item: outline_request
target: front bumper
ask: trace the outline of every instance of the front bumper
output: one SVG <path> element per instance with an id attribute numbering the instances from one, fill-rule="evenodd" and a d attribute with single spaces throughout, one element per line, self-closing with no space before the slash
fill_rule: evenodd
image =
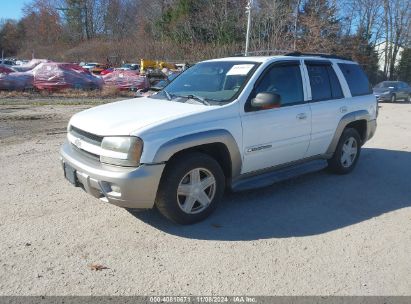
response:
<path id="1" fill-rule="evenodd" d="M 391 101 L 391 94 L 381 94 L 378 93 L 374 94 L 374 95 L 378 101 Z"/>
<path id="2" fill-rule="evenodd" d="M 122 167 L 103 164 L 98 161 L 80 153 L 67 141 L 63 145 L 60 151 L 62 164 L 66 163 L 76 170 L 76 174 L 79 184 L 86 192 L 103 201 L 125 208 L 152 208 L 156 197 L 157 190 L 165 164 L 141 165 L 137 168 L 133 167 Z"/>
<path id="3" fill-rule="evenodd" d="M 375 119 L 367 121 L 367 129 L 366 140 L 364 141 L 367 141 L 373 137 L 376 131 L 377 125 L 377 121 L 378 120 Z"/>

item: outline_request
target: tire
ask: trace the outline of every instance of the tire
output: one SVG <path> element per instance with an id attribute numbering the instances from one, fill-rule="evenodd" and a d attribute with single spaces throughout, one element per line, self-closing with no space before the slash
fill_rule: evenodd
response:
<path id="1" fill-rule="evenodd" d="M 393 103 L 397 102 L 396 101 L 396 94 L 392 94 L 390 98 L 390 102 Z"/>
<path id="2" fill-rule="evenodd" d="M 411 94 L 410 94 L 406 97 L 405 101 L 407 102 L 411 102 Z"/>
<path id="3" fill-rule="evenodd" d="M 220 166 L 216 160 L 206 154 L 198 152 L 190 152 L 176 157 L 169 162 L 161 179 L 155 205 L 161 214 L 176 223 L 185 225 L 195 223 L 203 220 L 209 216 L 216 208 L 223 195 L 225 187 L 225 176 Z"/>
<path id="4" fill-rule="evenodd" d="M 351 128 L 346 128 L 343 132 L 341 136 L 335 152 L 332 158 L 328 160 L 328 165 L 331 172 L 338 174 L 347 174 L 351 172 L 355 167 L 360 155 L 361 147 L 361 141 L 359 133 L 355 129 Z"/>

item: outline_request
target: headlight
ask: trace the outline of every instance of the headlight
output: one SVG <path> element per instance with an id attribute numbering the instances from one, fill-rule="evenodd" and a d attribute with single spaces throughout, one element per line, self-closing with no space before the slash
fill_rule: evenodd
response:
<path id="1" fill-rule="evenodd" d="M 115 165 L 126 166 L 138 166 L 139 164 L 143 148 L 143 142 L 140 138 L 136 137 L 104 137 L 101 144 L 102 152 L 100 158 L 101 162 Z"/>

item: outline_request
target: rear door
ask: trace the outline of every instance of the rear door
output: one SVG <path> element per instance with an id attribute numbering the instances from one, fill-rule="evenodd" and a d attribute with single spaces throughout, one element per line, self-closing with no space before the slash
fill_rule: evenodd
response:
<path id="1" fill-rule="evenodd" d="M 303 158 L 307 150 L 309 143 L 311 128 L 311 114 L 310 109 L 304 97 L 304 91 L 301 71 L 300 60 L 275 63 L 267 68 L 260 77 L 256 83 L 253 90 L 246 103 L 244 111 L 242 114 L 243 138 L 243 162 L 242 173 L 251 172 L 295 161 Z M 253 109 L 251 105 L 251 99 L 261 92 L 269 92 L 279 94 L 281 98 L 281 106 L 277 108 L 265 109 Z"/>
<path id="2" fill-rule="evenodd" d="M 305 60 L 305 64 L 311 90 L 311 99 L 309 103 L 312 115 L 312 128 L 310 145 L 307 151 L 306 157 L 310 157 L 320 155 L 325 153 L 332 140 L 338 124 L 341 119 L 349 110 L 338 78 L 331 62 L 330 61 L 310 60 Z"/>

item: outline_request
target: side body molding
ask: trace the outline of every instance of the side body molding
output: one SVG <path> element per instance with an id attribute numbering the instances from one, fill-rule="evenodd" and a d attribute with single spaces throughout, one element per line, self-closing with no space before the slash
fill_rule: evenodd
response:
<path id="1" fill-rule="evenodd" d="M 225 145 L 230 155 L 232 176 L 233 177 L 240 175 L 242 163 L 241 155 L 237 143 L 231 133 L 223 129 L 216 129 L 218 130 L 213 130 L 202 132 L 187 135 L 173 139 L 163 144 L 156 153 L 153 162 L 157 163 L 166 162 L 176 153 L 180 151 L 198 146 L 215 143 L 221 143 Z"/>
<path id="2" fill-rule="evenodd" d="M 345 128 L 349 123 L 360 120 L 366 120 L 367 124 L 367 128 L 368 127 L 368 123 L 371 119 L 371 116 L 368 111 L 364 110 L 358 110 L 360 111 L 355 111 L 347 114 L 343 116 L 338 124 L 333 138 L 327 150 L 326 155 L 330 157 L 332 156 L 335 151 L 342 133 Z M 365 134 L 369 134 L 367 130 Z"/>

